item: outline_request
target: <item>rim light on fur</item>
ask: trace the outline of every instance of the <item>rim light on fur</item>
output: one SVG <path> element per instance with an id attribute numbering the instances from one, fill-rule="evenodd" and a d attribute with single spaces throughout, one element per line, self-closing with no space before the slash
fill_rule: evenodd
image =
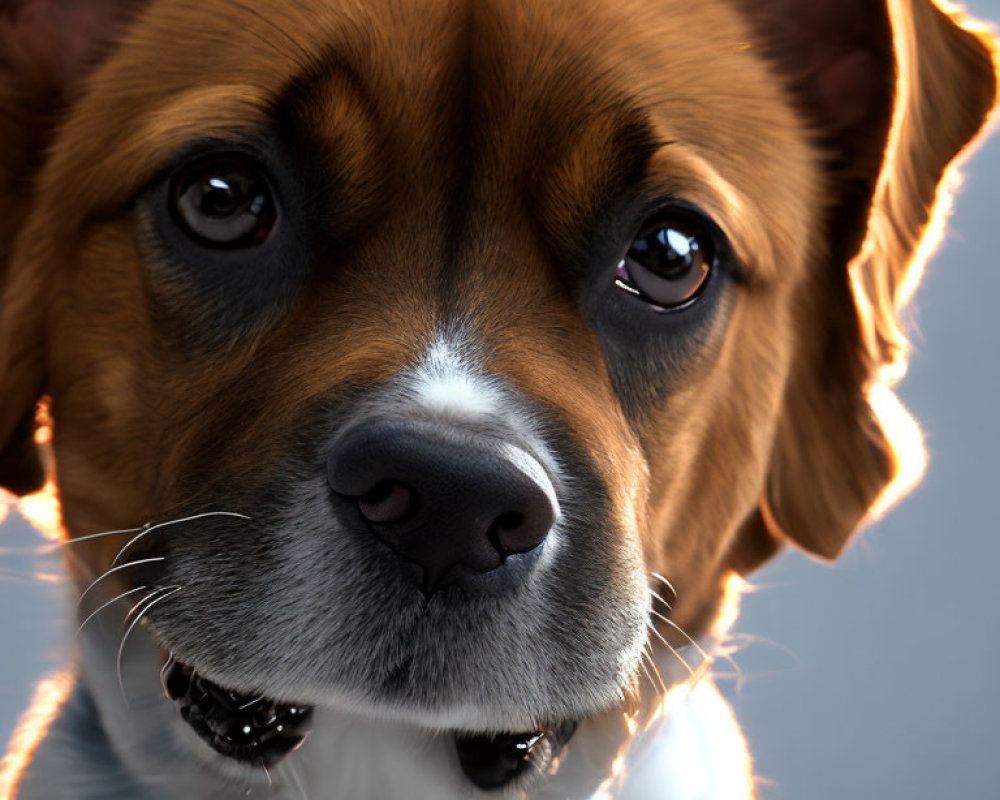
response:
<path id="1" fill-rule="evenodd" d="M 927 264 L 942 242 L 955 195 L 963 182 L 959 167 L 977 148 L 1000 117 L 997 105 L 978 135 L 954 158 L 942 177 L 912 257 L 897 276 L 890 276 L 889 283 L 876 281 L 867 269 L 873 254 L 881 249 L 878 245 L 899 234 L 894 231 L 891 209 L 900 204 L 895 194 L 906 189 L 890 183 L 888 171 L 883 171 L 876 189 L 865 242 L 850 266 L 850 278 L 865 350 L 874 368 L 872 382 L 866 392 L 868 402 L 889 443 L 894 476 L 873 503 L 866 518 L 868 522 L 878 519 L 910 492 L 920 481 L 925 471 L 927 458 L 920 427 L 892 390 L 906 373 L 909 353 L 909 340 L 902 327 L 901 316 L 920 282 Z M 883 164 L 892 164 L 901 141 L 907 99 L 910 95 L 917 63 L 912 52 L 906 0 L 889 0 L 888 7 L 893 20 L 894 40 L 900 82 L 898 87 L 892 125 Z M 973 19 L 959 6 L 946 0 L 934 0 L 936 6 L 962 28 L 977 37 L 992 54 L 1000 85 L 1000 42 L 993 27 Z"/>
<path id="2" fill-rule="evenodd" d="M 8 746 L 7 752 L 0 764 L 0 800 L 13 800 L 22 774 L 71 691 L 74 681 L 73 671 L 64 671 L 45 678 L 37 686 L 31 706 L 22 716 Z"/>
<path id="3" fill-rule="evenodd" d="M 51 541 L 63 541 L 69 538 L 63 525 L 59 498 L 53 467 L 54 461 L 51 451 L 51 445 L 53 434 L 53 423 L 50 410 L 50 400 L 44 397 L 36 406 L 34 439 L 43 462 L 46 466 L 47 478 L 45 485 L 37 492 L 20 498 L 16 503 L 19 512 L 38 532 Z M 0 515 L 0 523 L 4 517 Z"/>
<path id="4" fill-rule="evenodd" d="M 18 512 L 40 533 L 47 539 L 54 541 L 62 541 L 68 538 L 63 526 L 57 488 L 51 476 L 41 490 L 33 494 L 20 498 L 17 503 Z"/>

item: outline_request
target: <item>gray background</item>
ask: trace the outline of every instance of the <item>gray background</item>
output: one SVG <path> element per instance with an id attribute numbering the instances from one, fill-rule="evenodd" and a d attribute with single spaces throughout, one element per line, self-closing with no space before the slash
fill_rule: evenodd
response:
<path id="1" fill-rule="evenodd" d="M 745 678 L 720 681 L 748 735 L 764 800 L 826 800 L 899 798 L 928 800 L 1000 797 L 1000 692 L 995 684 L 1000 652 L 1000 585 L 993 579 L 1000 557 L 996 501 L 1000 492 L 1000 376 L 996 352 L 1000 337 L 1000 265 L 995 246 L 1000 227 L 1000 134 L 971 161 L 946 242 L 931 264 L 916 300 L 913 356 L 900 395 L 924 429 L 931 460 L 928 473 L 918 490 L 880 522 L 864 532 L 833 568 L 788 551 L 752 578 L 759 590 L 746 597 L 737 630 L 754 639 L 735 656 Z M 0 740 L 5 742 L 28 700 L 33 679 L 61 663 L 69 634 L 56 609 L 64 586 L 31 578 L 33 571 L 57 572 L 57 565 L 10 552 L 11 548 L 36 545 L 39 538 L 13 516 L 0 529 Z M 1000 21 L 1000 0 L 974 0 L 965 5 L 975 15 Z"/>

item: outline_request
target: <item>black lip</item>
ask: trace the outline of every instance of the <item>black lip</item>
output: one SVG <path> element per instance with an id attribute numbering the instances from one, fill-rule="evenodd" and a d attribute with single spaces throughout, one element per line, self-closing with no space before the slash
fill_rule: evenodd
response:
<path id="1" fill-rule="evenodd" d="M 171 656 L 161 672 L 161 680 L 166 696 L 177 704 L 182 717 L 207 744 L 222 755 L 247 764 L 267 768 L 274 766 L 302 744 L 311 729 L 313 710 L 309 705 L 283 704 L 259 695 L 244 695 L 224 688 L 198 675 L 194 669 Z"/>
<path id="2" fill-rule="evenodd" d="M 541 772 L 547 769 L 560 754 L 574 733 L 576 722 L 566 722 L 546 728 L 524 733 L 456 737 L 456 747 L 460 764 L 464 774 L 477 787 L 484 790 L 500 789 L 529 771 Z"/>

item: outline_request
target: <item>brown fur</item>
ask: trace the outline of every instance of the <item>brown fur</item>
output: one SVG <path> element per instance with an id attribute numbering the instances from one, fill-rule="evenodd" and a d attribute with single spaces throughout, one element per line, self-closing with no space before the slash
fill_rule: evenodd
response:
<path id="1" fill-rule="evenodd" d="M 222 484 L 267 471 L 312 402 L 390 376 L 415 356 L 443 315 L 436 289 L 445 269 L 487 350 L 487 367 L 558 414 L 602 471 L 623 529 L 650 569 L 667 574 L 679 592 L 673 620 L 694 634 L 712 618 L 726 574 L 753 570 L 785 539 L 833 558 L 897 471 L 892 448 L 869 407 L 867 392 L 884 367 L 906 359 L 898 315 L 941 174 L 981 127 L 996 97 L 991 43 L 923 0 L 851 7 L 866 19 L 825 62 L 808 43 L 837 3 L 817 3 L 816 30 L 769 24 L 793 16 L 788 2 L 581 1 L 572 15 L 542 3 L 293 3 L 149 2 L 95 70 L 86 69 L 103 40 L 61 16 L 84 4 L 27 2 L 0 5 L 0 443 L 0 477 L 16 493 L 38 484 L 29 424 L 40 396 L 52 397 L 54 465 L 69 535 L 135 525 L 183 502 L 201 480 Z M 161 338 L 129 202 L 189 140 L 254 127 L 274 94 L 290 84 L 307 61 L 333 52 L 344 68 L 304 90 L 311 135 L 325 148 L 340 180 L 331 190 L 347 200 L 335 233 L 352 247 L 320 264 L 289 310 L 209 352 L 188 352 Z M 633 420 L 626 413 L 559 259 L 587 242 L 589 224 L 620 178 L 612 172 L 623 125 L 638 108 L 662 143 L 642 180 L 691 198 L 719 220 L 748 271 L 727 315 L 685 366 L 682 381 Z M 857 50 L 870 81 L 860 108 L 843 107 L 832 70 Z M 203 311 L 176 286 L 167 306 L 196 325 Z M 118 543 L 94 547 L 87 557 L 95 574 L 108 567 Z M 456 114 L 480 123 L 474 140 L 456 139 Z M 223 28 L 243 40 L 241 47 L 212 47 Z M 53 55 L 70 29 L 75 43 L 61 63 Z"/>

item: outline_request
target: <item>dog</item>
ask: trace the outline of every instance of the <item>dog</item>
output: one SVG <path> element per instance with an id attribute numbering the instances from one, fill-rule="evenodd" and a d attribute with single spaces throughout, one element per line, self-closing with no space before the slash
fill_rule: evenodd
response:
<path id="1" fill-rule="evenodd" d="M 997 45 L 987 29 L 932 0 L 577 0 L 567 3 L 526 0 L 5 0 L 0 14 L 0 485 L 17 495 L 57 486 L 79 633 L 73 670 L 49 683 L 47 704 L 4 764 L 0 795 L 25 799 L 319 798 L 751 798 L 749 756 L 728 709 L 704 673 L 721 646 L 739 582 L 787 543 L 832 560 L 856 528 L 905 490 L 906 458 L 887 421 L 908 348 L 898 319 L 943 222 L 956 161 L 980 135 L 996 102 Z"/>

